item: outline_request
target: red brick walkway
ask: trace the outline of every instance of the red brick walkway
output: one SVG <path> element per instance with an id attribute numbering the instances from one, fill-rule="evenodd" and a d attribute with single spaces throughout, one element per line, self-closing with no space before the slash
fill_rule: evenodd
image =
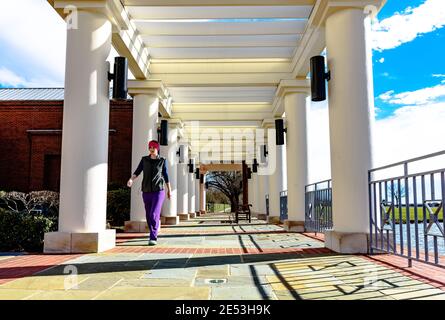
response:
<path id="1" fill-rule="evenodd" d="M 82 255 L 51 255 L 35 254 L 31 254 L 27 255 L 16 256 L 6 259 L 0 260 L 0 285 L 10 281 L 18 279 L 23 277 L 30 276 L 36 273 L 70 260 L 78 257 Z"/>
<path id="2" fill-rule="evenodd" d="M 325 254 L 332 253 L 331 250 L 324 248 L 311 249 L 305 248 L 294 248 L 272 249 L 250 248 L 180 248 L 170 247 L 166 248 L 158 247 L 136 246 L 121 246 L 110 250 L 106 253 L 151 253 L 174 254 L 205 254 L 226 255 L 235 254 L 239 255 L 246 254 L 271 254 L 275 253 L 286 254 Z"/>

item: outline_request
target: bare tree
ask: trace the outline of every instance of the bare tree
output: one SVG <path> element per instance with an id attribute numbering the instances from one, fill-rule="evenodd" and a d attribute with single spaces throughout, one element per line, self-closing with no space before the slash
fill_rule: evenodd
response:
<path id="1" fill-rule="evenodd" d="M 242 192 L 242 175 L 237 172 L 210 172 L 206 180 L 208 184 L 209 189 L 215 189 L 219 191 L 225 195 L 229 199 L 231 206 L 231 211 L 234 212 L 237 210 L 239 203 L 239 197 Z"/>
<path id="2" fill-rule="evenodd" d="M 392 188 L 390 183 L 388 183 L 387 188 L 387 193 L 386 193 L 388 198 L 386 200 L 392 199 L 394 203 L 395 207 L 401 205 L 402 201 L 406 196 L 406 189 L 404 184 L 400 183 L 400 187 L 398 182 L 394 180 L 393 186 Z M 400 197 L 399 194 L 399 186 L 400 188 Z"/>
<path id="3" fill-rule="evenodd" d="M 18 213 L 24 213 L 29 214 L 45 205 L 49 210 L 54 210 L 58 213 L 59 203 L 59 195 L 57 192 L 49 191 L 34 191 L 27 193 L 13 191 L 11 192 L 3 192 L 0 194 L 0 198 L 9 210 Z"/>

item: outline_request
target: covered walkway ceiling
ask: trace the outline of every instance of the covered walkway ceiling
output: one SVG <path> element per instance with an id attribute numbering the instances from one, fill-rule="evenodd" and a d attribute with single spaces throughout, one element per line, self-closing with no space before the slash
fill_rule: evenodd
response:
<path id="1" fill-rule="evenodd" d="M 312 0 L 275 1 L 146 1 L 124 0 L 122 1 L 150 57 L 149 78 L 161 80 L 168 87 L 173 100 L 172 117 L 184 120 L 263 120 L 280 114 L 274 114 L 274 100 L 277 87 L 282 79 L 292 79 L 292 61 L 300 46 L 316 1 Z"/>
<path id="2" fill-rule="evenodd" d="M 205 1 L 189 0 L 48 0 L 63 18 L 67 16 L 65 10 L 67 4 L 105 12 L 113 23 L 114 30 L 112 43 L 119 54 L 128 58 L 131 71 L 138 80 L 152 80 L 161 83 L 168 91 L 171 98 L 171 109 L 162 116 L 178 119 L 184 122 L 193 120 L 206 121 L 233 121 L 237 122 L 252 121 L 258 123 L 258 127 L 264 126 L 264 120 L 282 116 L 284 111 L 282 95 L 286 87 L 307 86 L 307 77 L 310 57 L 320 54 L 325 47 L 324 19 L 329 13 L 340 7 L 363 7 L 363 3 L 375 3 L 377 7 L 381 7 L 381 0 L 211 0 Z"/>
<path id="3" fill-rule="evenodd" d="M 68 1 L 48 0 L 62 16 L 67 16 L 62 10 L 69 4 L 82 7 L 102 4 L 114 23 L 117 32 L 113 35 L 113 44 L 119 54 L 129 57 L 131 70 L 137 79 L 161 80 L 170 92 L 173 104 L 171 117 L 186 120 L 260 120 L 282 115 L 282 111 L 277 105 L 276 90 L 281 80 L 305 78 L 308 72 L 310 56 L 321 52 L 324 46 L 324 39 L 313 39 L 313 28 L 316 9 L 326 7 L 326 0 L 214 0 L 206 1 L 184 0 L 148 0 Z"/>

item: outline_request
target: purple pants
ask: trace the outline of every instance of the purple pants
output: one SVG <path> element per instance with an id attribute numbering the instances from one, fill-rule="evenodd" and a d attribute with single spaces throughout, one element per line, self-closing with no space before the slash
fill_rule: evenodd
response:
<path id="1" fill-rule="evenodd" d="M 165 197 L 165 192 L 166 191 L 162 190 L 157 192 L 144 192 L 142 193 L 144 204 L 145 204 L 146 218 L 150 233 L 150 240 L 157 240 L 157 236 L 160 223 L 160 217 L 162 205 Z"/>

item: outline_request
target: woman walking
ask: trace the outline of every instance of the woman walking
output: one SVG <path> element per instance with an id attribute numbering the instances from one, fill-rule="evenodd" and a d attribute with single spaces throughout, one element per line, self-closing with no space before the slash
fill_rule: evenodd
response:
<path id="1" fill-rule="evenodd" d="M 170 200 L 171 188 L 169 181 L 167 169 L 167 160 L 159 155 L 160 144 L 155 140 L 151 140 L 148 145 L 149 149 L 149 155 L 142 158 L 137 168 L 134 172 L 132 176 L 128 181 L 127 186 L 131 187 L 135 179 L 143 172 L 143 178 L 141 186 L 143 200 L 145 205 L 146 217 L 150 233 L 149 245 L 157 245 L 157 236 L 160 224 L 160 215 L 163 202 L 165 198 L 165 186 L 167 189 L 167 196 Z"/>

